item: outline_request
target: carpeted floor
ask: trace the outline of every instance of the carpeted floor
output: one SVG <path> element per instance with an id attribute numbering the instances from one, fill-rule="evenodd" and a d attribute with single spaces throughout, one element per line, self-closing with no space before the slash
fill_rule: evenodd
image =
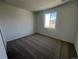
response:
<path id="1" fill-rule="evenodd" d="M 74 47 L 73 44 L 61 41 L 53 38 L 49 38 L 49 37 L 38 34 L 33 34 L 35 35 L 31 35 L 27 37 L 19 38 L 19 39 L 8 42 L 8 47 L 7 51 L 9 52 L 7 52 L 9 59 L 71 59 L 71 57 L 77 57 L 77 55 Z"/>

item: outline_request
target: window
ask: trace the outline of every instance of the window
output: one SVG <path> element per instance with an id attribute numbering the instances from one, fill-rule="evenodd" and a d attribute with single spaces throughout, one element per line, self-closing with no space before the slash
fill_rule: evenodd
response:
<path id="1" fill-rule="evenodd" d="M 51 28 L 55 29 L 56 27 L 56 20 L 57 14 L 58 13 L 55 12 L 51 13 L 45 14 L 45 23 L 44 27 L 47 28 Z"/>

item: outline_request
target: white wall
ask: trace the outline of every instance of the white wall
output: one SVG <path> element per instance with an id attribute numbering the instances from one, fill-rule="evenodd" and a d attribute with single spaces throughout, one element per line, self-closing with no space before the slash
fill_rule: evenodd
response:
<path id="1" fill-rule="evenodd" d="M 75 40 L 74 41 L 74 45 L 77 53 L 78 55 L 78 37 L 77 36 Z"/>
<path id="2" fill-rule="evenodd" d="M 0 23 L 3 33 L 4 37 L 6 41 L 10 41 L 15 39 L 18 38 L 29 35 L 33 33 L 34 33 L 34 24 L 33 13 L 29 11 L 23 9 L 17 8 L 13 6 L 5 5 L 7 4 L 0 3 Z"/>
<path id="3" fill-rule="evenodd" d="M 41 11 L 36 13 L 37 20 L 36 18 L 37 24 L 37 28 L 36 28 L 38 33 L 44 34 L 52 37 L 57 38 L 61 40 L 62 40 L 73 43 L 75 38 L 77 34 L 77 15 L 78 17 L 77 12 L 77 2 L 70 2 L 70 3 L 60 6 L 50 10 Z M 58 12 L 57 13 L 56 27 L 56 29 L 55 30 L 51 29 L 48 29 L 44 28 L 44 14 L 46 13 L 53 12 L 54 11 Z"/>
<path id="4" fill-rule="evenodd" d="M 0 35 L 0 59 L 8 59 L 6 53 L 4 46 L 1 35 L 1 32 Z"/>

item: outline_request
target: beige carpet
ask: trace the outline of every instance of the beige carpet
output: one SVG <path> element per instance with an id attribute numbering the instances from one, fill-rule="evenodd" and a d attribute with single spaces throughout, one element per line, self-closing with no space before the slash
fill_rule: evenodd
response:
<path id="1" fill-rule="evenodd" d="M 8 53 L 9 59 L 13 59 L 11 58 L 16 59 L 71 59 L 71 57 L 77 57 L 77 55 L 74 47 L 73 44 L 72 44 L 58 40 L 57 39 L 49 38 L 49 37 L 38 34 L 36 34 L 26 37 L 21 38 L 10 42 L 8 42 Z"/>

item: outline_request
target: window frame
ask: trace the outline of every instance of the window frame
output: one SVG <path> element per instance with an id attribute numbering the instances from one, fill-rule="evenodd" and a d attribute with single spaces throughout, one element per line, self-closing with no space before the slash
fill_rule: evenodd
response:
<path id="1" fill-rule="evenodd" d="M 57 12 L 55 11 L 53 12 L 45 13 L 44 16 L 44 28 L 52 29 L 56 29 L 56 24 L 57 16 Z M 46 26 L 46 15 L 49 14 L 50 15 L 49 22 L 49 26 Z M 52 14 L 55 14 L 55 17 L 54 24 L 50 24 L 53 22 L 50 21 L 52 21 L 51 17 L 52 19 Z M 53 15 L 53 17 L 54 17 L 54 16 Z M 53 26 L 52 27 L 52 25 L 53 25 Z"/>

